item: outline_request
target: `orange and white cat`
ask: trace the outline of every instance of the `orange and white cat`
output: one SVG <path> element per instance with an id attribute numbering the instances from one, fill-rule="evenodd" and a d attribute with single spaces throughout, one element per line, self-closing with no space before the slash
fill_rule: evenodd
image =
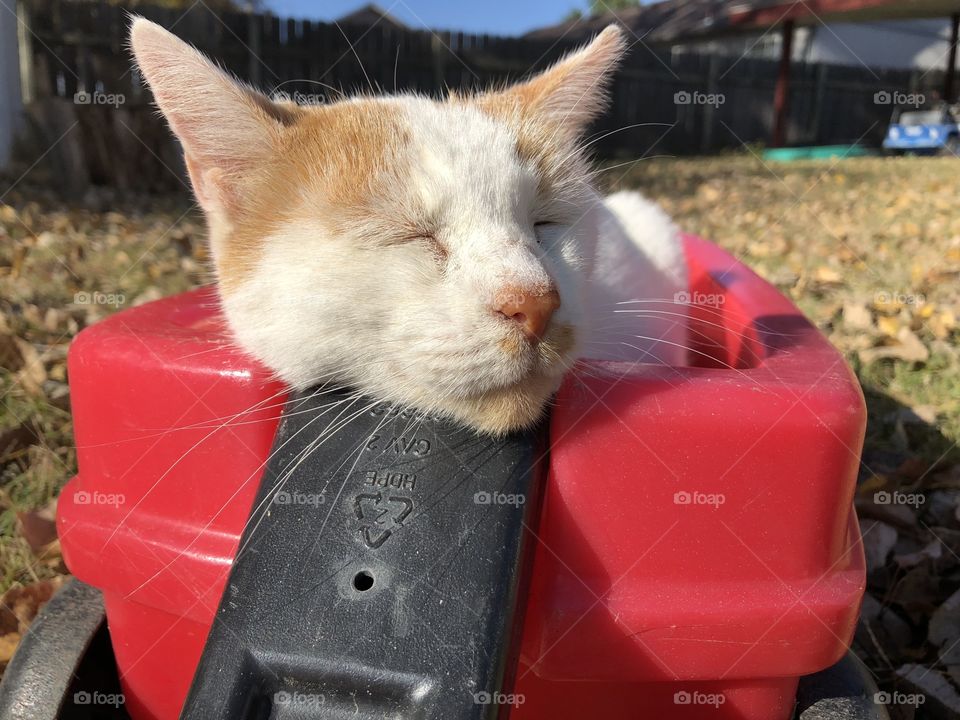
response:
<path id="1" fill-rule="evenodd" d="M 348 99 L 326 105 L 279 104 L 233 79 L 196 51 L 154 23 L 136 18 L 131 31 L 132 49 L 159 107 L 182 143 L 193 189 L 205 213 L 223 308 L 237 342 L 296 389 L 331 382 L 353 387 L 370 396 L 456 419 L 481 431 L 498 434 L 529 425 L 537 419 L 565 373 L 579 357 L 683 364 L 686 338 L 684 307 L 671 301 L 688 288 L 680 236 L 664 212 L 635 193 L 596 194 L 582 146 L 583 131 L 604 105 L 607 87 L 625 46 L 620 30 L 609 26 L 588 45 L 540 74 L 506 89 L 435 100 L 412 94 Z M 630 302 L 668 302 L 671 312 L 615 314 Z"/>

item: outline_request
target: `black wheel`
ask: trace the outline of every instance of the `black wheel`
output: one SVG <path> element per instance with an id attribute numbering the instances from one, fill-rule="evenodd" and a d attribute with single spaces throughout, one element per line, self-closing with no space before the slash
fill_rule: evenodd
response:
<path id="1" fill-rule="evenodd" d="M 801 678 L 798 687 L 796 720 L 891 720 L 884 702 L 885 694 L 880 692 L 862 662 L 851 652 L 833 666 L 815 674 Z"/>
<path id="2" fill-rule="evenodd" d="M 123 706 L 123 699 L 106 623 L 101 595 L 99 591 L 77 580 L 71 580 L 46 604 L 22 639 L 0 683 L 0 718 L 7 720 L 130 720 Z"/>

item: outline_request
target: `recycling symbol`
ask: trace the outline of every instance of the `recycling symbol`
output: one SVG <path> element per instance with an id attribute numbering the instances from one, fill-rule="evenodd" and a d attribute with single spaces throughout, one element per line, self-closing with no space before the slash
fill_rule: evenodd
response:
<path id="1" fill-rule="evenodd" d="M 389 538 L 397 528 L 402 527 L 403 521 L 409 516 L 413 509 L 413 500 L 400 496 L 384 496 L 382 492 L 376 493 L 361 493 L 355 497 L 354 506 L 356 518 L 362 524 L 358 531 L 367 546 L 373 549 L 381 547 Z"/>

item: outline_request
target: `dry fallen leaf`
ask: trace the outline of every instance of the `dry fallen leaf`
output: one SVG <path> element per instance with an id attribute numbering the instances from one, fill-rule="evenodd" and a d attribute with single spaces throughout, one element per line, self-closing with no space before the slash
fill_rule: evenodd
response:
<path id="1" fill-rule="evenodd" d="M 43 580 L 24 586 L 11 588 L 0 597 L 0 671 L 4 668 L 15 650 L 22 636 L 32 623 L 41 609 L 60 588 L 67 579 L 63 576 L 48 580 Z"/>
<path id="2" fill-rule="evenodd" d="M 885 335 L 891 337 L 896 337 L 900 329 L 901 325 L 900 320 L 898 316 L 883 316 L 883 315 L 877 318 L 877 328 Z"/>
<path id="3" fill-rule="evenodd" d="M 844 281 L 842 274 L 835 269 L 828 266 L 820 266 L 816 268 L 813 277 L 814 281 L 821 285 L 842 285 Z"/>
<path id="4" fill-rule="evenodd" d="M 894 556 L 894 561 L 901 569 L 908 569 L 916 566 L 927 560 L 937 560 L 941 558 L 943 554 L 943 544 L 938 540 L 933 540 L 918 551 L 903 554 L 897 553 Z"/>
<path id="5" fill-rule="evenodd" d="M 917 566 L 909 570 L 898 578 L 889 591 L 889 602 L 899 606 L 914 624 L 918 624 L 928 618 L 936 608 L 939 601 L 939 587 L 937 579 L 931 572 L 929 568 L 924 566 Z"/>
<path id="6" fill-rule="evenodd" d="M 19 512 L 17 514 L 18 524 L 21 534 L 34 552 L 38 553 L 57 539 L 56 518 L 56 498 L 42 509 Z"/>
<path id="7" fill-rule="evenodd" d="M 899 328 L 896 334 L 896 344 L 862 350 L 858 353 L 862 363 L 868 364 L 880 359 L 895 359 L 910 362 L 924 362 L 928 360 L 930 353 L 926 346 L 909 327 L 904 326 Z"/>
<path id="8" fill-rule="evenodd" d="M 930 717 L 955 718 L 960 712 L 960 696 L 950 683 L 935 670 L 918 664 L 907 664 L 897 669 L 896 673 L 908 690 L 915 694 L 922 694 L 925 698 L 921 703 L 924 707 L 924 713 L 930 713 Z"/>
<path id="9" fill-rule="evenodd" d="M 20 632 L 11 632 L 0 636 L 0 668 L 5 667 L 12 658 L 20 641 L 21 637 Z"/>
<path id="10" fill-rule="evenodd" d="M 871 313 L 864 303 L 855 303 L 852 302 L 844 304 L 842 314 L 844 323 L 851 331 L 870 331 L 873 327 L 873 318 Z"/>
<path id="11" fill-rule="evenodd" d="M 898 539 L 898 531 L 893 527 L 877 520 L 865 520 L 862 524 L 861 528 L 863 535 L 863 544 L 868 572 L 883 568 Z"/>
<path id="12" fill-rule="evenodd" d="M 931 643 L 941 649 L 941 659 L 948 664 L 960 664 L 960 589 L 945 601 L 931 616 L 928 629 L 928 637 Z"/>
<path id="13" fill-rule="evenodd" d="M 957 326 L 956 316 L 951 310 L 946 310 L 930 317 L 927 323 L 929 328 L 936 338 L 943 340 L 949 336 Z"/>
<path id="14" fill-rule="evenodd" d="M 17 340 L 14 336 L 7 334 L 0 334 L 0 367 L 12 371 L 20 370 L 23 366 L 24 362 Z"/>
<path id="15" fill-rule="evenodd" d="M 42 395 L 42 386 L 47 377 L 41 357 L 32 344 L 17 337 L 16 343 L 23 361 L 23 365 L 17 376 L 20 385 L 29 393 L 33 395 Z"/>

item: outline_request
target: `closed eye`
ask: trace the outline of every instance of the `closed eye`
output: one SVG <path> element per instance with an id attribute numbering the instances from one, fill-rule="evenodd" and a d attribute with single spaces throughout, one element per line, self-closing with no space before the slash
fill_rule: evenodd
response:
<path id="1" fill-rule="evenodd" d="M 449 254 L 448 250 L 444 243 L 432 235 L 421 235 L 418 239 L 429 249 L 436 260 L 441 265 L 446 262 Z"/>
<path id="2" fill-rule="evenodd" d="M 396 233 L 388 243 L 393 245 L 412 244 L 418 244 L 430 251 L 436 261 L 441 265 L 445 264 L 449 254 L 447 247 L 436 235 L 421 224 L 410 223 L 403 227 L 404 232 Z"/>
<path id="3" fill-rule="evenodd" d="M 538 245 L 542 245 L 543 241 L 540 235 L 540 232 L 544 231 L 558 224 L 551 221 L 538 221 L 534 223 L 535 236 L 537 241 Z"/>

